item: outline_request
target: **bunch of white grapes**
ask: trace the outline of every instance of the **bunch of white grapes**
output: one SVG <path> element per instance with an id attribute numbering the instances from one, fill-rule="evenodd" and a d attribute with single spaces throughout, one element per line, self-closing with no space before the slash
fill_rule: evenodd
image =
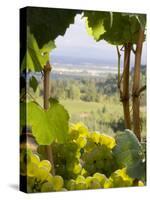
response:
<path id="1" fill-rule="evenodd" d="M 64 185 L 64 181 L 62 177 L 58 175 L 54 176 L 51 173 L 51 168 L 52 168 L 51 164 L 48 160 L 44 160 L 40 161 L 40 159 L 38 155 L 34 154 L 30 151 L 28 151 L 27 155 L 26 172 L 25 174 L 25 169 L 23 175 L 27 177 L 27 191 L 28 193 L 35 192 L 42 192 L 59 191 L 63 191 L 65 190 Z"/>

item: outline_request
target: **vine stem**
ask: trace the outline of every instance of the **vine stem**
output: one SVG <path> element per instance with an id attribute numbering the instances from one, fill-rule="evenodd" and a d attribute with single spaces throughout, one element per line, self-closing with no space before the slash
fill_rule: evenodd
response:
<path id="1" fill-rule="evenodd" d="M 140 104 L 139 93 L 145 88 L 140 89 L 140 77 L 141 61 L 142 49 L 144 38 L 144 30 L 140 29 L 136 46 L 135 59 L 134 73 L 133 80 L 132 96 L 133 110 L 133 128 L 134 132 L 140 141 L 141 141 L 141 135 L 140 118 Z"/>
<path id="2" fill-rule="evenodd" d="M 132 44 L 129 43 L 125 44 L 124 60 L 124 64 L 123 81 L 123 86 L 122 97 L 121 97 L 123 105 L 124 114 L 125 126 L 127 129 L 131 129 L 131 122 L 130 113 L 129 96 L 129 80 L 130 64 L 130 57 L 131 49 L 131 45 Z"/>
<path id="3" fill-rule="evenodd" d="M 47 63 L 44 67 L 44 100 L 43 98 L 44 102 L 44 109 L 46 110 L 48 109 L 50 104 L 49 100 L 50 96 L 50 78 L 51 66 L 48 61 Z M 52 174 L 55 175 L 55 171 L 53 158 L 52 147 L 51 145 L 47 145 L 45 148 L 46 153 L 47 157 L 47 159 L 51 162 L 52 166 Z"/>

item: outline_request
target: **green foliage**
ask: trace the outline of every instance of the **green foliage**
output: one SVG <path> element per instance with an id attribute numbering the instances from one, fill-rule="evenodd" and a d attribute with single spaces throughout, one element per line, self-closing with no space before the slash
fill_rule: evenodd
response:
<path id="1" fill-rule="evenodd" d="M 102 39 L 102 36 L 105 32 L 106 31 L 103 23 L 105 18 L 106 18 L 110 15 L 109 14 L 108 12 L 104 12 L 90 11 L 86 11 L 85 10 L 84 15 L 86 18 L 86 23 L 87 33 L 88 31 L 89 35 L 92 35 L 96 41 L 100 41 L 98 40 Z"/>
<path id="2" fill-rule="evenodd" d="M 26 50 L 21 57 L 21 70 L 27 69 L 33 71 L 41 71 L 46 63 L 49 59 L 49 54 L 52 49 L 55 48 L 54 40 L 60 35 L 64 35 L 66 31 L 70 24 L 74 22 L 74 18 L 76 14 L 81 12 L 82 11 L 74 10 L 70 10 L 62 9 L 60 13 L 60 9 L 41 8 L 35 7 L 28 7 L 27 10 L 27 44 L 21 44 L 21 48 L 23 45 L 27 45 L 27 49 Z"/>
<path id="3" fill-rule="evenodd" d="M 117 144 L 113 151 L 115 158 L 116 156 L 116 161 L 118 162 L 120 167 L 126 167 L 128 175 L 134 178 L 141 179 L 145 180 L 145 166 L 146 168 L 145 160 L 145 156 L 143 150 L 142 152 L 142 147 L 135 135 L 134 133 L 129 130 L 125 130 L 125 132 L 117 135 L 116 138 L 116 142 Z"/>
<path id="4" fill-rule="evenodd" d="M 29 26 L 31 33 L 32 34 L 33 34 L 36 40 L 39 47 L 40 48 L 41 48 L 50 41 L 54 41 L 55 40 L 57 36 L 65 34 L 66 30 L 69 26 L 70 24 L 74 22 L 74 18 L 77 13 L 81 13 L 81 11 L 75 10 L 73 10 L 61 9 L 61 12 L 60 9 L 51 8 L 46 8 L 32 7 L 28 7 L 27 10 L 27 14 L 28 16 L 27 21 L 27 25 Z"/>
<path id="5" fill-rule="evenodd" d="M 29 84 L 31 88 L 32 88 L 35 93 L 38 86 L 38 82 L 37 79 L 33 76 L 32 76 L 29 81 Z"/>
<path id="6" fill-rule="evenodd" d="M 36 40 L 33 34 L 31 34 L 30 30 L 28 27 L 27 36 L 27 47 L 26 54 L 24 56 L 23 60 L 21 64 L 21 70 L 23 71 L 25 69 L 32 71 L 36 71 L 37 72 L 42 70 L 44 66 L 49 60 L 49 54 L 52 49 L 55 48 L 55 45 L 53 41 L 50 41 L 46 44 L 40 49 Z"/>
<path id="7" fill-rule="evenodd" d="M 62 105 L 57 102 L 53 102 L 48 110 L 44 110 L 44 109 L 34 102 L 30 102 L 25 105 L 25 103 L 21 105 L 21 126 L 26 125 L 25 123 L 26 119 L 25 119 L 27 114 L 27 126 L 31 126 L 34 137 L 35 137 L 38 144 L 42 145 L 46 145 L 50 144 L 55 140 L 60 142 L 64 142 L 66 140 L 68 131 L 68 123 L 69 117 L 68 113 L 64 108 Z M 27 108 L 27 112 L 26 114 L 26 110 Z"/>
<path id="8" fill-rule="evenodd" d="M 54 99 L 50 99 L 50 108 L 46 111 L 35 102 L 21 103 L 21 126 L 32 126 L 32 133 L 39 145 L 47 145 L 52 144 L 53 154 L 56 174 L 54 177 L 51 173 L 52 164 L 47 160 L 40 160 L 39 155 L 33 154 L 31 150 L 21 150 L 21 155 L 20 159 L 21 165 L 21 175 L 27 177 L 27 192 L 42 192 L 57 191 L 76 190 L 105 188 L 133 186 L 137 180 L 141 180 L 136 184 L 140 186 L 145 184 L 145 156 L 142 150 L 141 146 L 136 137 L 131 131 L 127 130 L 123 133 L 119 134 L 114 138 L 102 133 L 90 131 L 83 123 L 72 124 L 68 131 L 68 125 L 69 117 L 68 113 L 58 101 Z M 62 10 L 42 8 L 32 8 L 27 8 L 27 23 L 28 27 L 27 34 L 27 49 L 22 62 L 21 70 L 27 69 L 29 71 L 34 71 L 38 72 L 43 70 L 44 65 L 49 61 L 49 53 L 55 46 L 54 41 L 57 36 L 65 33 L 66 29 L 74 20 L 74 16 L 82 11 L 72 10 Z M 86 23 L 88 33 L 93 36 L 96 41 L 104 39 L 112 44 L 118 45 L 130 42 L 135 44 L 137 40 L 137 35 L 140 28 L 144 29 L 146 22 L 145 15 L 136 15 L 120 13 L 98 12 L 85 11 Z M 74 86 L 70 87 L 67 91 L 70 99 L 81 98 L 87 101 L 99 101 L 100 96 L 96 96 L 97 92 L 98 84 L 96 81 L 96 86 L 92 83 L 87 86 L 87 90 L 84 91 Z M 33 75 L 29 82 L 35 93 L 37 87 L 37 80 Z M 106 113 L 105 106 L 101 112 Z M 84 98 L 86 93 L 89 98 Z M 109 88 L 108 92 L 113 92 Z M 63 95 L 66 99 L 65 91 Z"/>
<path id="9" fill-rule="evenodd" d="M 136 43 L 138 35 L 141 25 L 143 26 L 141 27 L 145 27 L 146 19 L 145 15 L 135 15 L 128 13 L 120 13 L 112 12 L 114 13 L 107 12 L 87 11 L 89 12 L 84 12 L 84 16 L 87 17 L 87 23 L 86 21 L 87 29 L 88 33 L 93 36 L 93 38 L 97 41 L 104 39 L 105 40 L 110 43 L 114 45 L 121 45 L 129 42 L 132 43 Z"/>
<path id="10" fill-rule="evenodd" d="M 116 75 L 110 75 L 108 76 L 100 79 L 96 78 L 89 79 L 83 78 L 77 80 L 75 79 L 71 80 L 57 79 L 53 79 L 52 83 L 51 96 L 58 99 L 71 99 L 76 100 L 80 99 L 84 101 L 91 102 L 89 101 L 96 102 L 100 102 L 102 94 L 103 95 L 113 96 L 116 95 L 118 91 L 117 84 L 117 79 Z"/>

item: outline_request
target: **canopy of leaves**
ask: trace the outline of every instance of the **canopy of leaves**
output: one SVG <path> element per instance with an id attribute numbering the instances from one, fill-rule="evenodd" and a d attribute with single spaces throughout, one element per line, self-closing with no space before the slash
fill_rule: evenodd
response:
<path id="1" fill-rule="evenodd" d="M 22 127 L 24 125 L 25 127 L 26 123 L 25 123 L 27 120 L 27 126 L 32 127 L 32 133 L 39 145 L 48 145 L 52 143 L 55 140 L 61 143 L 62 143 L 67 139 L 68 131 L 68 123 L 69 117 L 68 112 L 64 109 L 65 108 L 56 101 L 52 101 L 51 104 L 50 108 L 47 110 L 42 109 L 39 105 L 34 102 L 30 102 L 25 105 L 25 103 L 24 102 L 22 106 L 21 104 L 21 123 Z"/>
<path id="2" fill-rule="evenodd" d="M 77 13 L 81 12 L 82 11 L 74 10 L 60 9 L 50 8 L 28 7 L 26 9 L 26 13 L 25 17 L 28 19 L 24 19 L 22 20 L 27 20 L 27 27 L 23 28 L 21 26 L 21 33 L 26 32 L 25 28 L 27 28 L 27 41 L 23 40 L 23 44 L 20 45 L 22 49 L 21 50 L 22 54 L 21 55 L 21 70 L 27 69 L 31 71 L 41 71 L 44 66 L 49 59 L 49 54 L 52 49 L 56 47 L 54 41 L 58 35 L 64 35 L 66 31 L 70 24 L 74 22 L 74 18 Z M 24 49 L 26 45 L 27 50 L 24 50 Z"/>
<path id="3" fill-rule="evenodd" d="M 137 40 L 139 30 L 141 26 L 141 23 L 145 23 L 144 18 L 145 20 L 145 15 L 135 15 L 128 13 L 122 13 L 110 12 L 92 11 L 88 11 L 84 12 L 84 16 L 85 16 L 87 21 L 86 24 L 88 33 L 93 36 L 93 38 L 97 41 L 104 39 L 105 40 L 110 43 L 114 45 L 121 45 L 129 42 L 134 44 Z"/>
<path id="4" fill-rule="evenodd" d="M 77 13 L 81 13 L 82 12 L 78 10 L 64 9 L 48 8 L 32 7 L 28 7 L 27 10 L 27 24 L 30 28 L 31 33 L 33 34 L 39 46 L 39 48 L 41 48 L 50 41 L 54 41 L 55 40 L 57 36 L 65 34 L 66 30 L 72 22 L 73 24 L 74 22 L 74 18 Z"/>
<path id="5" fill-rule="evenodd" d="M 117 135 L 116 138 L 116 142 L 117 144 L 113 150 L 114 155 L 117 161 L 121 168 L 124 167 L 126 167 L 127 171 L 127 173 L 130 177 L 140 179 L 144 179 L 145 177 L 145 158 L 141 145 L 136 137 L 134 133 L 129 130 L 125 130 L 125 132 Z"/>

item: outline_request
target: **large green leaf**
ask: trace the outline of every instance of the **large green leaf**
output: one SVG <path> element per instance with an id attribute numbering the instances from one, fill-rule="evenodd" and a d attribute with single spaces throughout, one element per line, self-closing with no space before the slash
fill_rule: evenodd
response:
<path id="1" fill-rule="evenodd" d="M 101 39 L 103 38 L 101 37 L 105 32 L 104 23 L 103 25 L 104 21 L 104 20 L 107 16 L 108 18 L 109 13 L 107 12 L 86 11 L 85 10 L 84 15 L 86 18 L 86 25 L 87 33 L 88 31 L 89 35 L 92 35 L 95 40 L 98 41 Z"/>
<path id="2" fill-rule="evenodd" d="M 57 36 L 65 34 L 66 30 L 69 26 L 70 24 L 74 22 L 74 18 L 77 13 L 81 13 L 83 11 L 75 10 L 60 9 L 52 8 L 47 8 L 31 7 L 27 7 L 26 10 L 27 16 L 27 48 L 24 56 L 24 53 L 21 57 L 21 68 L 22 70 L 27 68 L 28 69 L 32 71 L 41 71 L 44 66 L 49 59 L 49 54 L 52 49 L 55 48 L 54 40 L 55 40 Z M 23 47 L 26 45 L 26 41 L 23 41 L 24 43 L 19 46 Z M 20 52 L 24 52 L 23 50 L 22 48 Z M 26 31 L 26 30 L 22 30 L 22 31 Z"/>
<path id="3" fill-rule="evenodd" d="M 29 29 L 28 27 L 27 36 L 27 48 L 26 53 L 23 60 L 21 68 L 22 72 L 25 69 L 32 71 L 41 71 L 48 60 L 49 62 L 49 54 L 52 49 L 56 47 L 55 46 L 54 42 L 50 41 L 46 44 L 40 49 L 35 38 L 33 34 L 31 34 Z"/>
<path id="4" fill-rule="evenodd" d="M 47 145 L 51 144 L 54 140 L 56 140 L 61 143 L 62 143 L 67 139 L 68 131 L 68 123 L 69 117 L 68 113 L 64 108 L 62 105 L 57 102 L 53 102 L 48 110 L 44 110 L 44 109 L 34 102 L 30 102 L 26 104 L 27 109 L 26 111 L 27 119 L 27 126 L 33 127 L 32 128 L 32 133 L 39 145 Z M 26 125 L 26 124 L 22 124 L 26 122 L 25 117 L 25 106 L 22 106 L 22 109 L 23 113 L 21 113 L 21 123 L 22 125 Z"/>
<path id="5" fill-rule="evenodd" d="M 126 166 L 128 175 L 132 177 L 133 178 L 144 179 L 145 173 L 145 157 L 140 143 L 137 138 L 133 132 L 127 129 L 126 131 L 122 133 L 117 135 L 116 138 L 116 142 L 117 144 L 113 150 L 114 155 L 117 161 L 121 168 Z"/>
<path id="6" fill-rule="evenodd" d="M 57 36 L 65 34 L 66 30 L 69 26 L 70 24 L 74 22 L 74 18 L 77 13 L 81 13 L 82 11 L 77 10 L 65 9 L 47 8 L 33 7 L 27 7 L 27 23 L 30 28 L 31 32 L 34 36 L 40 48 L 41 48 L 50 41 L 54 41 L 55 40 Z"/>

